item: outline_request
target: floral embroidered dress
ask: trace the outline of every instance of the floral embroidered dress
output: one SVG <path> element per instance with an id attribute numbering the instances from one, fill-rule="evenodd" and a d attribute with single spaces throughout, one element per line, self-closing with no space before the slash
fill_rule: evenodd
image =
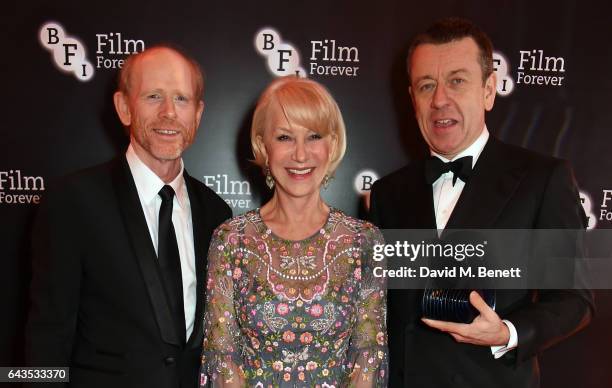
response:
<path id="1" fill-rule="evenodd" d="M 387 387 L 388 357 L 386 327 L 386 291 L 383 279 L 373 276 L 372 246 L 384 242 L 378 228 L 369 223 L 352 218 L 332 208 L 325 225 L 317 234 L 300 241 L 289 241 L 276 236 L 263 222 L 257 209 L 226 222 L 215 231 L 209 253 L 206 311 L 204 323 L 204 337 L 200 383 L 201 387 L 316 387 L 320 388 L 359 387 Z"/>

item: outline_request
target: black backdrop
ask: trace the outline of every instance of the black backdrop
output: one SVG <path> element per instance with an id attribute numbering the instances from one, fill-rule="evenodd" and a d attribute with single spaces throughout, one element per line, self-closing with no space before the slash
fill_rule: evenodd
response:
<path id="1" fill-rule="evenodd" d="M 275 75 L 255 46 L 256 34 L 264 28 L 274 29 L 300 59 L 302 74 L 320 66 L 336 66 L 336 74 L 306 74 L 327 86 L 339 102 L 348 130 L 348 151 L 334 181 L 324 195 L 331 204 L 354 215 L 363 214 L 361 191 L 370 179 L 387 174 L 426 151 L 414 119 L 407 92 L 404 62 L 408 40 L 437 18 L 454 15 L 470 18 L 491 35 L 497 53 L 505 58 L 496 64 L 499 78 L 506 79 L 506 89 L 499 92 L 494 109 L 487 117 L 488 130 L 502 140 L 569 160 L 574 168 L 592 228 L 612 227 L 612 204 L 611 151 L 612 147 L 612 77 L 608 76 L 612 67 L 610 4 L 584 1 L 391 1 L 364 2 L 311 0 L 307 2 L 115 1 L 52 1 L 3 5 L 2 24 L 2 124 L 0 128 L 0 275 L 3 329 L 0 335 L 0 365 L 22 365 L 23 335 L 30 272 L 28 240 L 29 228 L 36 209 L 35 196 L 44 197 L 44 185 L 56 177 L 109 159 L 126 149 L 127 139 L 114 112 L 111 99 L 117 69 L 105 65 L 126 57 L 118 52 L 117 38 L 131 50 L 165 41 L 179 44 L 195 56 L 206 72 L 205 110 L 198 137 L 184 159 L 191 174 L 207 183 L 233 204 L 235 215 L 260 204 L 266 195 L 259 172 L 249 164 L 248 128 L 256 97 Z M 612 371 L 609 367 L 612 338 L 608 328 L 612 313 L 612 292 L 600 289 L 597 293 L 598 315 L 589 328 L 542 355 L 544 387 L 612 387 Z M 86 53 L 68 57 L 80 73 L 85 60 L 87 81 L 79 80 L 74 72 L 64 72 L 55 64 L 66 56 L 53 57 L 53 50 Z M 331 59 L 332 41 L 353 61 L 324 60 L 322 49 L 327 47 Z M 63 41 L 54 42 L 55 32 L 43 29 L 52 22 L 64 31 Z M 348 67 L 357 67 L 356 75 L 338 74 Z"/>

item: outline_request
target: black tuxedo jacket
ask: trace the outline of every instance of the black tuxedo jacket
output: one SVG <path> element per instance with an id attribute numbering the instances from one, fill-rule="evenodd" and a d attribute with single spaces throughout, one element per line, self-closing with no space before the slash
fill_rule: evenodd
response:
<path id="1" fill-rule="evenodd" d="M 31 290 L 31 308 L 26 334 L 26 357 L 30 366 L 70 366 L 70 387 L 147 387 L 172 388 L 196 386 L 202 340 L 206 261 L 209 242 L 214 228 L 232 215 L 227 204 L 211 190 L 185 172 L 184 176 L 191 206 L 197 279 L 197 307 L 193 333 L 184 346 L 180 343 L 163 290 L 154 247 L 131 173 L 124 156 L 109 163 L 83 171 L 65 179 L 50 190 L 40 208 L 33 232 L 33 274 Z"/>
<path id="2" fill-rule="evenodd" d="M 426 388 L 459 387 L 484 388 L 499 387 L 518 388 L 539 386 L 537 354 L 586 325 L 590 319 L 593 295 L 588 291 L 552 290 L 498 290 L 496 310 L 502 319 L 507 319 L 515 325 L 518 333 L 518 347 L 497 360 L 493 358 L 490 347 L 458 343 L 449 335 L 430 328 L 421 323 L 420 303 L 423 292 L 413 290 L 388 290 L 388 311 L 390 354 L 390 387 L 413 387 Z M 480 156 L 447 224 L 446 229 L 583 229 L 585 224 L 585 218 L 570 168 L 564 161 L 536 154 L 521 148 L 508 145 L 490 137 Z M 432 186 L 425 181 L 424 161 L 418 161 L 375 182 L 371 194 L 370 220 L 383 229 L 436 229 L 433 202 Z"/>

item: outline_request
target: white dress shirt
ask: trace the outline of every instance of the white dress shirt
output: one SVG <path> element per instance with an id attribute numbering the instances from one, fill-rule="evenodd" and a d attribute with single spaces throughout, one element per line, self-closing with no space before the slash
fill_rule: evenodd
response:
<path id="1" fill-rule="evenodd" d="M 462 191 L 466 183 L 458 177 L 453 187 L 453 179 L 454 173 L 450 171 L 443 174 L 432 184 L 435 215 L 438 234 L 445 228 L 458 201 Z M 444 162 L 450 162 L 466 156 L 472 156 L 472 169 L 476 165 L 477 161 L 489 138 L 489 133 L 485 125 L 479 137 L 468 147 L 450 160 L 432 151 L 431 155 L 439 158 Z M 518 341 L 518 336 L 515 326 L 507 320 L 503 320 L 510 332 L 510 338 L 507 345 L 495 346 L 491 346 L 491 351 L 496 359 L 501 357 L 507 352 L 517 347 Z"/>
<path id="2" fill-rule="evenodd" d="M 180 258 L 185 319 L 186 337 L 188 340 L 194 328 L 196 301 L 196 287 L 197 281 L 196 276 L 194 243 L 191 211 L 189 198 L 183 174 L 184 167 L 181 159 L 181 170 L 175 179 L 168 184 L 175 190 L 172 211 L 172 220 L 176 236 Z M 126 153 L 126 157 L 135 183 L 142 208 L 144 212 L 151 239 L 157 253 L 158 248 L 159 212 L 162 200 L 158 193 L 165 184 L 152 170 L 141 161 L 130 144 Z"/>

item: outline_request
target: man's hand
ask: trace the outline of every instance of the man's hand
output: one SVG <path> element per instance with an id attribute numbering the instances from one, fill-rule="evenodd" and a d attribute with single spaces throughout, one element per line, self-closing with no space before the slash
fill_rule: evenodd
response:
<path id="1" fill-rule="evenodd" d="M 476 292 L 472 291 L 469 296 L 471 304 L 481 313 L 469 324 L 458 323 L 434 320 L 422 318 L 424 323 L 431 327 L 450 334 L 457 342 L 486 346 L 492 346 L 507 345 L 510 337 L 509 329 L 502 321 L 495 311 L 487 305 L 480 295 Z"/>

